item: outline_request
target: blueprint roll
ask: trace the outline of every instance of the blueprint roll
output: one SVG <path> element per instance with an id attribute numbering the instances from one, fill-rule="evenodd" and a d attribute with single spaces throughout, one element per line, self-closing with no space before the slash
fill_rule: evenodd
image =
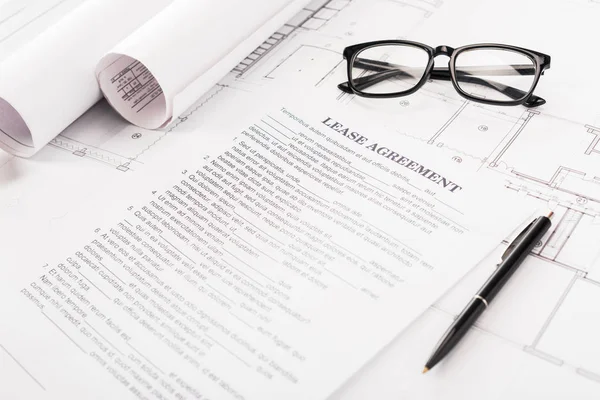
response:
<path id="1" fill-rule="evenodd" d="M 245 57 L 307 4 L 309 0 L 177 0 L 120 43 L 99 62 L 96 72 L 100 88 L 111 105 L 129 122 L 148 129 L 162 128 L 180 115 L 230 71 Z"/>
<path id="2" fill-rule="evenodd" d="M 0 63 L 0 148 L 15 155 L 26 157 L 32 156 L 98 101 L 102 97 L 94 72 L 99 59 L 112 48 L 170 4 L 174 0 L 88 0 L 41 34 Z"/>

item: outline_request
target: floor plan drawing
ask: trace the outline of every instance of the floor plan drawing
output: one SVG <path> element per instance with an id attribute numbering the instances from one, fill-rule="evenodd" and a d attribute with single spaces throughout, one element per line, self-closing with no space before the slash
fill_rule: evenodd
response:
<path id="1" fill-rule="evenodd" d="M 586 309 L 579 308 L 579 298 L 600 296 L 600 247 L 598 243 L 600 236 L 600 162 L 598 148 L 600 129 L 551 115 L 538 110 L 499 110 L 461 99 L 434 82 L 430 82 L 428 87 L 404 100 L 380 104 L 380 111 L 389 115 L 389 124 L 397 126 L 399 133 L 428 144 L 437 149 L 442 157 L 447 157 L 488 174 L 497 174 L 505 179 L 506 187 L 551 206 L 556 211 L 555 225 L 534 250 L 535 257 L 526 263 L 528 282 L 539 281 L 547 285 L 542 292 L 537 290 L 531 295 L 519 292 L 520 297 L 536 296 L 544 299 L 544 306 L 537 300 L 531 308 L 522 305 L 523 325 L 515 324 L 510 328 L 495 321 L 493 317 L 483 317 L 477 327 L 511 342 L 527 353 L 600 383 L 600 364 L 590 354 L 594 337 L 600 334 L 588 318 L 596 318 L 600 313 L 599 305 L 586 302 Z M 436 110 L 436 116 L 431 115 L 428 121 L 417 113 L 407 113 L 416 103 L 420 109 L 425 103 Z M 445 305 L 443 300 L 436 308 L 455 316 L 461 310 Z M 338 99 L 351 106 L 357 106 L 354 95 L 340 94 Z M 538 148 L 538 143 L 544 143 L 543 149 L 535 153 L 535 162 L 531 162 L 531 150 Z M 411 131 L 405 131 L 402 125 L 411 126 Z M 565 341 L 570 335 L 579 339 Z M 547 309 L 547 314 L 540 313 L 540 309 Z M 506 293 L 502 298 L 514 295 Z M 528 289 L 521 287 L 514 291 Z"/>
<path id="2" fill-rule="evenodd" d="M 301 45 L 285 59 L 264 76 L 268 79 L 277 79 L 278 76 L 287 78 L 298 79 L 298 75 L 303 74 L 300 79 L 317 82 L 315 86 L 321 84 L 326 77 L 341 65 L 346 63 L 341 59 L 339 51 L 327 48 L 309 45 Z M 323 76 L 323 72 L 319 69 L 311 68 L 311 64 L 315 62 L 316 59 L 320 65 L 328 64 L 332 67 Z M 298 69 L 298 65 L 304 65 L 306 66 Z M 306 76 L 309 74 L 313 76 Z"/>
<path id="3" fill-rule="evenodd" d="M 586 150 L 585 154 L 587 155 L 591 155 L 593 153 L 600 153 L 600 128 L 595 127 L 590 125 L 585 125 L 586 129 L 587 127 L 587 132 L 593 135 L 590 144 Z"/>
<path id="4" fill-rule="evenodd" d="M 422 2 L 417 1 L 413 2 L 396 0 L 390 0 L 399 5 L 405 7 L 411 7 L 422 12 L 424 16 L 428 18 L 432 15 L 432 11 L 424 7 L 426 5 L 432 5 L 435 7 L 440 6 L 441 2 L 440 3 L 433 1 L 432 2 L 426 1 L 420 1 Z"/>
<path id="5" fill-rule="evenodd" d="M 554 226 L 534 251 L 536 257 L 526 263 L 533 282 L 537 280 L 547 285 L 544 300 L 548 313 L 544 319 L 540 318 L 540 300 L 532 310 L 521 309 L 520 313 L 528 316 L 528 322 L 521 326 L 516 324 L 507 332 L 501 332 L 491 318 L 482 318 L 479 327 L 512 341 L 526 352 L 600 383 L 600 365 L 590 353 L 595 354 L 592 338 L 600 333 L 589 318 L 596 318 L 600 312 L 597 304 L 588 300 L 600 296 L 600 247 L 597 242 L 600 237 L 600 179 L 600 161 L 596 150 L 598 131 L 592 126 L 566 120 L 535 110 L 526 110 L 517 118 L 502 115 L 474 129 L 477 119 L 474 114 L 481 114 L 485 106 L 469 114 L 473 107 L 464 102 L 427 142 L 452 157 L 458 152 L 468 160 L 473 160 L 489 173 L 499 174 L 505 177 L 508 188 L 520 192 L 554 208 L 556 215 Z M 531 162 L 530 152 L 544 142 L 543 150 L 535 153 L 535 162 Z M 485 136 L 485 143 L 477 144 L 476 131 L 481 136 Z M 560 132 L 549 137 L 548 132 Z M 578 338 L 565 341 L 565 337 Z M 587 300 L 579 302 L 584 296 Z"/>
<path id="6" fill-rule="evenodd" d="M 145 154 L 155 146 L 167 135 L 186 123 L 189 117 L 200 109 L 225 87 L 217 85 L 204 96 L 190 109 L 167 128 L 160 130 L 151 130 L 133 126 L 116 116 L 105 101 L 100 102 L 63 132 L 50 142 L 50 146 L 63 151 L 76 157 L 87 158 L 104 164 L 121 172 L 133 172 L 144 164 L 143 159 Z"/>
<path id="7" fill-rule="evenodd" d="M 504 179 L 507 189 L 516 191 L 554 209 L 556 216 L 553 228 L 534 250 L 535 255 L 524 267 L 527 278 L 516 283 L 497 301 L 509 304 L 509 295 L 532 300 L 529 306 L 520 305 L 523 324 L 507 324 L 495 314 L 482 319 L 477 327 L 502 340 L 506 340 L 526 353 L 600 384 L 600 366 L 594 357 L 588 355 L 594 335 L 599 335 L 584 316 L 573 325 L 569 322 L 574 315 L 599 316 L 600 310 L 596 304 L 588 303 L 585 310 L 578 309 L 579 299 L 589 293 L 600 297 L 600 249 L 596 238 L 600 237 L 600 189 L 599 128 L 558 117 L 533 109 L 489 107 L 460 98 L 447 83 L 429 82 L 426 87 L 409 97 L 378 102 L 331 90 L 335 85 L 345 79 L 345 64 L 325 41 L 317 45 L 299 44 L 264 74 L 265 79 L 277 79 L 286 76 L 315 87 L 322 87 L 327 96 L 335 96 L 341 103 L 364 111 L 377 112 L 387 116 L 389 124 L 395 126 L 398 133 L 428 144 L 440 152 L 440 156 L 450 158 L 482 173 L 497 175 Z M 314 59 L 325 60 L 327 67 L 320 71 L 305 71 L 299 66 Z M 461 309 L 449 307 L 442 301 L 436 308 L 455 316 Z M 528 294 L 528 285 L 535 281 L 544 282 L 544 286 Z M 530 152 L 544 142 L 544 149 L 536 154 L 536 162 L 532 164 Z M 504 304 L 497 307 L 508 315 L 515 307 Z M 570 335 L 581 339 L 565 341 Z M 593 332 L 583 337 L 577 332 Z M 427 111 L 434 108 L 435 116 Z"/>
<path id="8" fill-rule="evenodd" d="M 495 336 L 509 341 L 526 353 L 600 383 L 600 364 L 589 354 L 597 328 L 587 325 L 590 317 L 597 318 L 600 313 L 597 303 L 587 303 L 586 309 L 578 309 L 579 299 L 591 293 L 593 297 L 600 296 L 600 249 L 596 238 L 600 237 L 600 162 L 599 156 L 600 128 L 556 116 L 534 109 L 490 107 L 459 98 L 448 83 L 430 82 L 422 89 L 409 97 L 377 102 L 334 91 L 330 88 L 345 79 L 345 63 L 325 40 L 318 43 L 297 45 L 263 74 L 266 79 L 288 77 L 318 87 L 348 106 L 383 114 L 399 133 L 428 144 L 437 149 L 442 155 L 483 173 L 498 175 L 504 179 L 507 189 L 517 191 L 555 209 L 555 225 L 534 251 L 535 255 L 525 266 L 526 282 L 543 281 L 545 286 L 528 295 L 526 284 L 516 282 L 504 298 L 517 295 L 525 300 L 535 296 L 544 300 L 532 301 L 531 307 L 522 305 L 523 325 L 514 324 L 509 328 L 494 315 L 482 319 L 478 327 L 490 332 Z M 327 67 L 318 73 L 313 68 L 308 73 L 298 66 L 314 59 L 326 60 Z M 530 152 L 544 142 L 544 149 L 536 154 L 536 162 L 532 164 Z M 461 310 L 445 306 L 443 301 L 437 307 L 453 315 Z M 578 340 L 564 341 L 564 337 L 577 337 Z M 424 110 L 436 109 L 435 116 Z M 511 306 L 504 313 L 510 314 Z M 571 318 L 578 322 L 570 324 Z"/>
<path id="9" fill-rule="evenodd" d="M 241 77 L 244 73 L 257 63 L 278 45 L 293 33 L 299 29 L 306 30 L 318 30 L 345 8 L 349 5 L 352 0 L 315 0 L 308 5 L 291 20 L 283 26 L 247 57 L 232 71 L 237 73 L 237 77 Z"/>

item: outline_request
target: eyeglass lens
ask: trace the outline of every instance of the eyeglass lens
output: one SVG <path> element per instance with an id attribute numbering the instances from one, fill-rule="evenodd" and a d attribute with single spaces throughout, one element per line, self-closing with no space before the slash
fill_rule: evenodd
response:
<path id="1" fill-rule="evenodd" d="M 415 46 L 403 45 L 379 45 L 364 49 L 355 56 L 352 63 L 350 78 L 355 88 L 367 94 L 384 94 L 405 92 L 415 87 L 425 74 L 429 60 L 429 55 L 425 50 Z"/>
<path id="2" fill-rule="evenodd" d="M 532 88 L 535 79 L 536 69 L 534 62 L 526 55 L 511 50 L 482 48 L 462 51 L 455 58 L 455 73 L 457 84 L 465 93 L 478 98 L 497 101 L 511 101 L 523 99 Z"/>

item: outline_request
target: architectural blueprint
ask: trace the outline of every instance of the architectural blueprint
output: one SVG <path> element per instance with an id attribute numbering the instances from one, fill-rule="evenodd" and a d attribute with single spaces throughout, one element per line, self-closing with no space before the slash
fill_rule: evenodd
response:
<path id="1" fill-rule="evenodd" d="M 198 134 L 217 127 L 226 102 L 240 96 L 249 96 L 263 86 L 280 86 L 282 91 L 297 87 L 311 87 L 361 113 L 383 121 L 398 133 L 429 145 L 439 157 L 448 158 L 468 170 L 476 170 L 543 207 L 552 208 L 556 214 L 553 227 L 479 322 L 468 339 L 471 349 L 462 346 L 446 365 L 463 366 L 438 377 L 438 389 L 467 382 L 474 371 L 485 382 L 502 381 L 513 386 L 481 398 L 523 393 L 590 398 L 600 391 L 600 222 L 600 112 L 597 101 L 600 83 L 587 78 L 589 65 L 598 65 L 597 55 L 583 56 L 593 47 L 600 10 L 600 2 L 593 0 L 549 0 L 543 6 L 537 1 L 375 0 L 317 0 L 249 55 L 230 74 L 167 129 L 153 131 L 132 127 L 112 113 L 102 101 L 54 140 L 30 162 L 0 154 L 0 212 L 9 212 L 31 222 L 47 221 L 48 227 L 84 198 L 106 188 L 107 182 L 164 162 L 162 151 L 182 143 L 204 145 Z M 507 43 L 544 51 L 553 57 L 552 67 L 541 80 L 537 90 L 549 103 L 537 109 L 486 106 L 462 99 L 448 82 L 428 82 L 419 92 L 407 97 L 379 101 L 343 94 L 335 86 L 345 79 L 346 64 L 340 55 L 344 47 L 361 41 L 383 39 L 408 38 L 434 45 L 446 44 L 455 46 L 486 41 Z M 342 391 L 339 398 L 360 398 L 380 386 L 379 398 L 423 398 L 413 391 L 427 389 L 432 399 L 438 394 L 432 381 L 414 387 L 398 382 L 412 374 L 402 370 L 403 355 L 425 358 L 433 343 L 487 276 L 495 261 L 490 259 L 467 276 L 456 288 L 440 300 L 384 354 Z M 18 35 L 6 26 L 20 15 L 18 3 L 43 3 L 32 1 L 0 1 L 0 59 L 11 51 Z M 414 355 L 423 330 L 432 337 Z M 481 368 L 487 354 L 497 358 L 496 366 Z M 18 23 L 36 27 L 36 17 L 33 13 Z M 531 35 L 531 24 L 539 23 L 546 35 Z M 75 7 L 78 1 L 53 1 L 57 7 Z M 40 208 L 34 200 L 41 195 L 50 199 Z M 507 20 L 514 29 L 506 29 Z"/>

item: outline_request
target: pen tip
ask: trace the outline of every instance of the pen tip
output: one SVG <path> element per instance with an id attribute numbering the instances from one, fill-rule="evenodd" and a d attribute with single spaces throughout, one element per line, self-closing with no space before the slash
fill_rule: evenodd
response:
<path id="1" fill-rule="evenodd" d="M 547 218 L 550 218 L 548 219 L 552 218 L 552 217 L 554 214 L 554 212 L 552 211 L 548 214 Z"/>
<path id="2" fill-rule="evenodd" d="M 425 367 L 424 368 L 422 372 L 422 374 L 424 374 L 428 372 L 429 370 L 429 368 Z"/>

